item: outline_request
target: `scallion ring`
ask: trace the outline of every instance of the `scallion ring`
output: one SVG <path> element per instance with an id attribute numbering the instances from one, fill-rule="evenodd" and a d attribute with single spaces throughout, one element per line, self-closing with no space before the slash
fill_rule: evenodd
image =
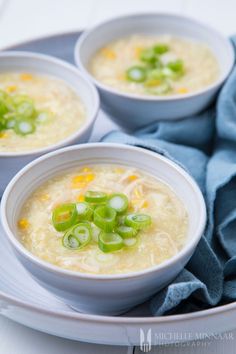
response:
<path id="1" fill-rule="evenodd" d="M 75 224 L 77 220 L 78 214 L 77 215 L 76 205 L 72 203 L 67 203 L 69 204 L 63 204 L 53 210 L 52 218 L 52 222 L 54 227 L 57 231 L 64 231 L 68 229 Z"/>
<path id="2" fill-rule="evenodd" d="M 123 225 L 121 225 L 116 228 L 116 232 L 123 238 L 125 239 L 132 238 L 136 236 L 138 231 L 134 228 L 129 226 Z"/>
<path id="3" fill-rule="evenodd" d="M 31 120 L 23 118 L 18 118 L 20 119 L 17 119 L 14 126 L 14 130 L 16 134 L 21 135 L 27 135 L 33 133 L 35 130 L 35 125 Z"/>
<path id="4" fill-rule="evenodd" d="M 111 233 L 113 232 L 108 233 L 104 232 L 101 232 L 99 235 L 98 243 L 100 250 L 104 252 L 104 253 L 117 251 L 123 248 L 124 247 L 124 243 L 122 237 L 116 233 Z"/>
<path id="5" fill-rule="evenodd" d="M 77 214 L 78 212 L 78 219 L 81 220 L 91 220 L 93 214 L 93 210 L 87 202 L 80 202 L 76 204 Z"/>
<path id="6" fill-rule="evenodd" d="M 127 80 L 138 83 L 144 82 L 146 80 L 146 76 L 147 76 L 145 68 L 144 68 L 140 66 L 134 66 L 130 68 L 129 68 L 126 73 Z"/>
<path id="7" fill-rule="evenodd" d="M 106 193 L 98 191 L 87 191 L 85 194 L 85 201 L 91 203 L 102 203 L 106 201 L 107 200 L 107 196 Z"/>
<path id="8" fill-rule="evenodd" d="M 130 214 L 126 216 L 125 223 L 126 225 L 134 228 L 138 230 L 141 229 L 145 228 L 151 225 L 151 218 L 149 215 L 143 214 Z"/>
<path id="9" fill-rule="evenodd" d="M 94 216 L 93 220 L 95 225 L 105 231 L 112 231 L 116 224 L 116 215 L 117 215 L 116 211 L 108 206 L 100 206 L 102 207 L 97 207 L 94 211 Z"/>
<path id="10" fill-rule="evenodd" d="M 128 207 L 128 199 L 126 195 L 121 193 L 115 193 L 110 196 L 107 203 L 109 207 L 110 207 L 115 210 L 118 214 L 120 214 L 126 211 Z"/>

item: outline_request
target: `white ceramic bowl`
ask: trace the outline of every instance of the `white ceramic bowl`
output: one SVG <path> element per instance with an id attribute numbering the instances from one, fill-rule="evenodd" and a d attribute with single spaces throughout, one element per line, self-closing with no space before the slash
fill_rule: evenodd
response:
<path id="1" fill-rule="evenodd" d="M 129 130 L 138 128 L 159 120 L 168 120 L 188 117 L 201 111 L 205 108 L 210 105 L 219 89 L 231 71 L 234 61 L 234 51 L 230 40 L 226 38 L 213 29 L 193 19 L 178 15 L 156 13 L 146 14 L 138 14 L 119 17 L 104 22 L 85 32 L 78 40 L 76 45 L 74 54 L 76 64 L 95 84 L 100 91 L 102 107 L 116 123 Z M 129 35 L 138 33 L 153 35 L 170 34 L 202 42 L 209 46 L 215 55 L 219 63 L 220 69 L 220 75 L 217 81 L 197 92 L 176 96 L 170 95 L 163 97 L 144 96 L 131 94 L 122 92 L 105 85 L 94 78 L 88 71 L 88 63 L 98 49 L 119 38 L 125 37 Z"/>
<path id="2" fill-rule="evenodd" d="M 191 257 L 203 233 L 206 220 L 206 213 L 205 204 L 201 193 L 195 182 L 182 168 L 159 154 L 142 149 L 125 145 L 104 143 L 95 143 L 65 148 L 45 155 L 32 162 L 20 171 L 9 184 L 4 193 L 1 204 L 1 221 L 6 236 L 10 242 L 17 257 L 32 276 L 44 287 L 72 307 L 82 312 L 110 315 L 125 312 L 132 307 L 143 302 L 174 279 Z M 137 167 L 163 180 L 172 187 L 183 202 L 189 214 L 189 225 L 186 245 L 178 254 L 160 265 L 141 271 L 132 273 L 115 275 L 94 275 L 64 270 L 39 259 L 26 250 L 17 237 L 17 222 L 20 210 L 27 197 L 42 183 L 59 173 L 73 167 L 93 163 L 113 163 Z"/>
<path id="3" fill-rule="evenodd" d="M 67 84 L 75 90 L 85 106 L 86 110 L 86 122 L 71 135 L 57 143 L 45 148 L 23 152 L 0 152 L 0 197 L 3 192 L 7 184 L 14 175 L 18 171 L 25 165 L 37 157 L 43 154 L 61 147 L 77 143 L 83 143 L 88 141 L 99 109 L 99 97 L 96 89 L 92 83 L 73 66 L 61 60 L 45 55 L 27 52 L 2 52 L 0 55 L 0 73 L 5 72 L 19 72 L 23 71 L 32 72 L 49 75 L 62 79 Z"/>

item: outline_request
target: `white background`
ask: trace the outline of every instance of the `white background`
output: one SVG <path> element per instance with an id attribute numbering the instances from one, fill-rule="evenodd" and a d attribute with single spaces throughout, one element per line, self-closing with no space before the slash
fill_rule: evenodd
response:
<path id="1" fill-rule="evenodd" d="M 94 24 L 106 18 L 131 12 L 148 11 L 165 11 L 184 14 L 201 20 L 215 27 L 226 35 L 236 33 L 236 0 L 0 0 L 0 49 L 23 41 L 51 34 L 78 30 Z M 76 354 L 80 353 L 87 354 L 119 354 L 132 353 L 132 349 L 113 347 L 109 347 L 85 344 L 69 341 L 43 334 L 14 323 L 0 316 L 0 354 Z M 236 331 L 232 333 L 235 339 L 226 341 L 206 341 L 202 343 L 193 343 L 185 347 L 155 348 L 152 352 L 163 354 L 193 354 L 197 353 L 206 354 L 231 354 L 235 353 L 236 343 Z M 138 347 L 134 353 L 140 353 Z"/>

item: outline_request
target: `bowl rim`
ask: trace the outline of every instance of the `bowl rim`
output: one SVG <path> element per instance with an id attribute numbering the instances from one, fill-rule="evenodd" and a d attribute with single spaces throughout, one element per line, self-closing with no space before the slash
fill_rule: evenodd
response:
<path id="1" fill-rule="evenodd" d="M 22 157 L 39 155 L 44 154 L 49 152 L 63 147 L 68 145 L 78 138 L 94 123 L 99 111 L 100 105 L 100 98 L 97 89 L 93 83 L 75 66 L 63 60 L 49 55 L 28 51 L 9 50 L 0 53 L 0 59 L 9 57 L 22 58 L 22 59 L 27 58 L 32 60 L 36 60 L 38 59 L 42 61 L 51 62 L 51 63 L 62 67 L 76 76 L 83 80 L 90 90 L 90 94 L 93 98 L 94 102 L 92 109 L 92 113 L 86 116 L 86 121 L 81 127 L 65 138 L 54 144 L 44 147 L 32 150 L 28 150 L 20 152 L 0 152 L 0 158 L 11 157 Z M 60 78 L 67 86 L 72 87 L 64 78 Z M 78 97 L 83 101 L 78 93 Z M 55 78 L 59 78 L 53 74 Z"/>
<path id="2" fill-rule="evenodd" d="M 25 258 L 36 266 L 48 272 L 72 279 L 84 279 L 96 281 L 116 281 L 133 278 L 137 278 L 166 269 L 173 267 L 175 263 L 186 256 L 194 250 L 203 235 L 206 223 L 206 207 L 204 199 L 199 187 L 192 177 L 181 167 L 174 162 L 158 153 L 141 148 L 129 145 L 104 142 L 106 143 L 95 143 L 83 144 L 66 147 L 62 149 L 54 151 L 40 157 L 26 165 L 23 169 L 20 170 L 10 182 L 4 192 L 1 202 L 1 220 L 3 229 L 12 246 Z M 7 220 L 6 211 L 7 202 L 12 189 L 17 182 L 22 178 L 24 178 L 24 174 L 30 170 L 34 166 L 39 164 L 44 161 L 52 159 L 56 156 L 76 150 L 93 149 L 97 149 L 101 147 L 108 147 L 114 149 L 132 150 L 133 151 L 140 154 L 148 155 L 163 162 L 180 174 L 182 178 L 186 180 L 191 187 L 193 192 L 196 196 L 200 207 L 199 216 L 199 222 L 196 230 L 190 241 L 186 243 L 182 249 L 174 256 L 160 264 L 143 270 L 129 273 L 115 274 L 95 274 L 85 273 L 64 269 L 42 260 L 36 256 L 35 256 L 24 247 L 12 232 Z"/>
<path id="3" fill-rule="evenodd" d="M 133 12 L 125 15 L 114 16 L 95 25 L 82 33 L 77 40 L 74 49 L 74 60 L 78 68 L 101 90 L 117 96 L 121 98 L 127 98 L 131 100 L 135 100 L 147 102 L 160 102 L 177 101 L 190 98 L 197 97 L 222 85 L 232 70 L 235 59 L 235 53 L 232 42 L 225 36 L 214 28 L 190 16 L 181 15 L 167 12 Z M 148 17 L 146 16 L 155 17 L 169 17 L 172 19 L 176 19 L 187 22 L 190 24 L 192 23 L 212 33 L 223 41 L 228 47 L 231 54 L 231 61 L 228 67 L 223 74 L 221 74 L 217 80 L 211 84 L 194 92 L 178 95 L 159 96 L 136 94 L 120 91 L 105 84 L 96 79 L 89 71 L 83 63 L 80 56 L 80 51 L 83 44 L 90 35 L 95 31 L 99 30 L 99 28 L 120 20 L 138 17 Z"/>

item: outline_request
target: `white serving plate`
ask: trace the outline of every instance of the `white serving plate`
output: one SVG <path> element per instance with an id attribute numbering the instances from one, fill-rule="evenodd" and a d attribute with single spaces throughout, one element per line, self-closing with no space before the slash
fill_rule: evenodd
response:
<path id="1" fill-rule="evenodd" d="M 130 346 L 133 345 L 140 345 L 140 328 L 146 333 L 151 327 L 152 331 L 152 344 L 169 343 L 197 339 L 201 336 L 231 330 L 235 327 L 236 321 L 236 303 L 209 310 L 182 315 L 159 317 L 153 317 L 149 314 L 147 305 L 143 305 L 128 313 L 122 316 L 114 317 L 81 314 L 72 310 L 61 302 L 55 297 L 39 286 L 29 275 L 15 258 L 0 228 L 0 314 L 29 327 L 50 334 L 65 338 L 92 343 Z"/>
<path id="2" fill-rule="evenodd" d="M 91 343 L 117 345 L 140 345 L 140 328 L 146 333 L 151 327 L 152 345 L 165 343 L 169 343 L 199 339 L 209 335 L 232 330 L 236 328 L 236 302 L 208 310 L 182 315 L 158 317 L 152 317 L 149 312 L 147 304 L 141 306 L 130 312 L 118 317 L 109 317 L 76 313 L 42 288 L 34 281 L 15 258 L 3 235 L 2 229 L 0 224 L 0 314 L 17 322 L 40 331 L 57 336 Z M 73 33 L 66 35 L 46 38 L 37 42 L 31 42 L 18 47 L 22 49 L 36 50 L 56 55 L 58 54 L 51 44 L 57 39 L 64 50 L 59 56 L 66 59 L 70 59 L 72 45 L 79 34 Z M 90 141 L 99 141 L 101 137 L 110 131 L 118 127 L 100 112 Z M 47 51 L 44 49 L 47 44 Z"/>

